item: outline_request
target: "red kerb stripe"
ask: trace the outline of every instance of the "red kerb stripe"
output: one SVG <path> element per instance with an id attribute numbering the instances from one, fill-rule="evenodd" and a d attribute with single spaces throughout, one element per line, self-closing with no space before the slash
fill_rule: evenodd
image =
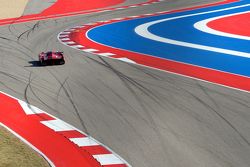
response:
<path id="1" fill-rule="evenodd" d="M 69 131 L 64 131 L 56 132 L 62 135 L 67 138 L 76 138 L 85 137 L 87 136 L 75 130 L 71 130 Z"/>
<path id="2" fill-rule="evenodd" d="M 106 154 L 111 154 L 111 152 L 104 147 L 100 145 L 96 145 L 98 146 L 88 146 L 80 147 L 90 153 L 91 155 Z"/>
<path id="3" fill-rule="evenodd" d="M 35 120 L 39 121 L 43 121 L 54 120 L 54 118 L 45 113 L 39 113 L 41 114 L 36 114 L 28 115 L 29 117 Z"/>

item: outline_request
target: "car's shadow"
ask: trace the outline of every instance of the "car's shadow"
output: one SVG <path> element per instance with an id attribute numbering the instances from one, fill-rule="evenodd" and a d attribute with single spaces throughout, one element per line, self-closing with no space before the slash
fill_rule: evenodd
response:
<path id="1" fill-rule="evenodd" d="M 26 67 L 42 67 L 42 64 L 41 66 L 40 61 L 30 61 L 28 62 L 30 65 L 23 66 Z"/>
<path id="2" fill-rule="evenodd" d="M 61 64 L 54 63 L 50 62 L 52 63 L 47 63 L 43 65 L 42 65 L 40 61 L 29 61 L 28 64 L 29 62 L 30 66 L 24 66 L 27 67 L 38 67 L 51 66 L 56 66 Z"/>
<path id="3" fill-rule="evenodd" d="M 41 63 L 39 62 L 41 61 L 29 61 L 30 66 L 27 67 L 42 67 Z"/>

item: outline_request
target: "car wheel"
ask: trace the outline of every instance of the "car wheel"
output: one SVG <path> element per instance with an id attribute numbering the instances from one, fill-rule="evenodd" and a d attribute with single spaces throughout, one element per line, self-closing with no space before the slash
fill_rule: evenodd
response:
<path id="1" fill-rule="evenodd" d="M 42 66 L 46 65 L 46 62 L 43 60 L 41 60 L 40 63 Z"/>
<path id="2" fill-rule="evenodd" d="M 64 60 L 60 60 L 59 63 L 61 65 L 65 64 L 65 61 Z"/>

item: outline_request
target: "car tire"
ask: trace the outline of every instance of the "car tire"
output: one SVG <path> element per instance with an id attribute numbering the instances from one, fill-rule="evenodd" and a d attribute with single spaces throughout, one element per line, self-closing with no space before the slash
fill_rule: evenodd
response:
<path id="1" fill-rule="evenodd" d="M 46 62 L 43 60 L 41 60 L 40 63 L 42 66 L 46 65 Z"/>
<path id="2" fill-rule="evenodd" d="M 61 65 L 65 64 L 65 61 L 64 60 L 60 60 L 59 63 Z"/>

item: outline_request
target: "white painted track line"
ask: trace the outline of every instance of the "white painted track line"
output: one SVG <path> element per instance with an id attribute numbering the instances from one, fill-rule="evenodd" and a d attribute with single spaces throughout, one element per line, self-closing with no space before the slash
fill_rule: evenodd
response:
<path id="1" fill-rule="evenodd" d="M 102 165 L 113 165 L 118 164 L 116 165 L 120 164 L 124 164 L 124 162 L 122 162 L 119 158 L 112 154 L 102 154 L 100 155 L 93 155 L 95 159 L 97 159 L 101 164 Z"/>
<path id="2" fill-rule="evenodd" d="M 70 138 L 71 141 L 81 147 L 84 146 L 91 146 L 100 145 L 98 143 L 93 140 L 89 137 L 83 137 L 79 138 Z"/>
<path id="3" fill-rule="evenodd" d="M 136 62 L 127 58 L 116 58 L 117 60 L 124 61 L 124 62 L 136 64 Z"/>
<path id="4" fill-rule="evenodd" d="M 116 54 L 110 53 L 100 53 L 96 55 L 108 57 L 110 56 L 114 56 Z"/>
<path id="5" fill-rule="evenodd" d="M 81 45 L 73 45 L 70 47 L 78 49 L 83 48 L 85 47 Z"/>
<path id="6" fill-rule="evenodd" d="M 64 43 L 66 44 L 75 44 L 75 42 L 71 41 L 67 42 Z"/>
<path id="7" fill-rule="evenodd" d="M 28 104 L 26 102 L 19 100 L 18 99 L 19 104 L 20 104 L 24 111 L 27 115 L 37 114 L 44 113 L 44 111 L 43 111 L 38 108 Z"/>
<path id="8" fill-rule="evenodd" d="M 76 130 L 76 129 L 67 123 L 61 120 L 57 119 L 56 120 L 42 121 L 40 122 L 43 124 L 51 129 L 52 129 L 57 132 L 62 131 Z"/>
<path id="9" fill-rule="evenodd" d="M 91 53 L 94 52 L 99 51 L 95 49 L 83 49 L 82 51 Z"/>

